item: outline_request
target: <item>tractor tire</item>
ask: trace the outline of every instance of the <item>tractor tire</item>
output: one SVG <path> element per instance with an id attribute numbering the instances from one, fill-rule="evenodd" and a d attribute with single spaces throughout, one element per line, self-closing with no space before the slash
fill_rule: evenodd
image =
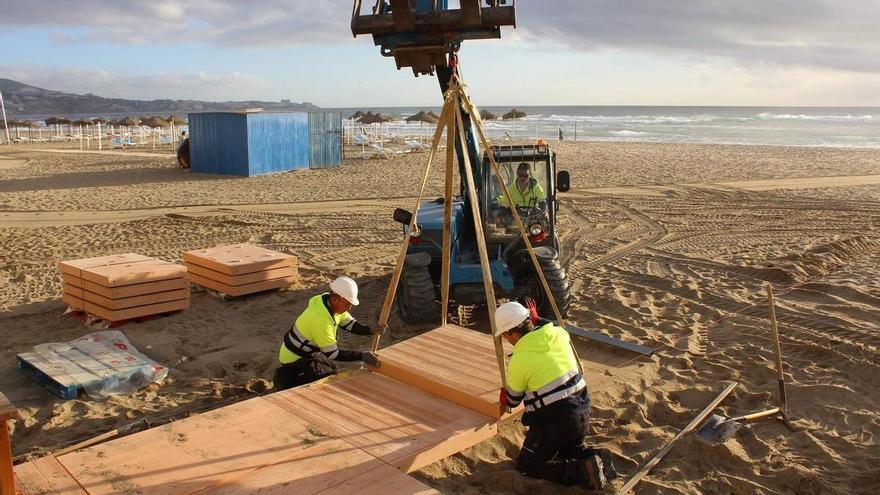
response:
<path id="1" fill-rule="evenodd" d="M 565 269 L 561 265 L 557 254 L 552 256 L 538 256 L 539 264 L 558 308 L 562 317 L 566 317 L 572 300 L 570 286 Z M 535 288 L 533 296 L 537 304 L 538 312 L 542 317 L 551 318 L 555 318 L 551 305 L 547 297 L 539 278 L 535 276 Z M 535 253 L 539 250 L 542 248 L 537 248 Z"/>
<path id="2" fill-rule="evenodd" d="M 423 265 L 419 263 L 411 263 L 408 258 L 402 271 L 397 292 L 397 304 L 400 317 L 404 322 L 412 324 L 436 322 L 440 320 L 438 305 L 436 301 L 433 282 L 427 265 Z"/>

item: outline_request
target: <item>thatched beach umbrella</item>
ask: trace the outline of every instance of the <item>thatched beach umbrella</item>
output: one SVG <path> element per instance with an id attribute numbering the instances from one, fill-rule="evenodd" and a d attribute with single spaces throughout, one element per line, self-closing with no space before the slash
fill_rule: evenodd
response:
<path id="1" fill-rule="evenodd" d="M 140 124 L 153 128 L 157 128 L 169 126 L 169 122 L 159 117 L 153 116 L 142 120 Z"/>
<path id="2" fill-rule="evenodd" d="M 360 111 L 357 111 L 348 118 L 354 120 L 361 118 L 365 115 L 364 112 Z"/>
<path id="3" fill-rule="evenodd" d="M 174 115 L 170 115 L 167 119 L 163 119 L 169 123 L 176 125 L 184 125 L 188 122 L 184 118 L 179 116 Z"/>
<path id="4" fill-rule="evenodd" d="M 421 111 L 411 116 L 406 118 L 406 122 L 416 122 L 436 124 L 440 119 L 428 115 L 425 111 Z"/>
<path id="5" fill-rule="evenodd" d="M 91 120 L 96 124 L 101 124 L 103 125 L 108 123 L 108 120 L 104 118 L 100 117 L 96 118 Z"/>
<path id="6" fill-rule="evenodd" d="M 390 116 L 382 114 L 368 114 L 360 119 L 360 123 L 364 124 L 383 123 L 388 122 L 394 119 Z"/>
<path id="7" fill-rule="evenodd" d="M 525 112 L 519 111 L 514 108 L 511 111 L 503 115 L 502 118 L 506 120 L 511 119 L 518 119 L 526 117 L 527 114 Z"/>
<path id="8" fill-rule="evenodd" d="M 494 114 L 485 109 L 480 112 L 481 119 L 485 121 L 486 120 L 496 120 L 498 117 Z"/>
<path id="9" fill-rule="evenodd" d="M 140 124 L 140 120 L 136 118 L 131 116 L 128 116 L 118 121 L 117 122 L 118 125 L 129 126 L 135 126 Z"/>

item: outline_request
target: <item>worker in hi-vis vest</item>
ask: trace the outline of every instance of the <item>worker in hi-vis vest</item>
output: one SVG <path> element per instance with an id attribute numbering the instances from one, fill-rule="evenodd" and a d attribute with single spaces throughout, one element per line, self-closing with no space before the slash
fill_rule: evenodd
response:
<path id="1" fill-rule="evenodd" d="M 543 211 L 546 211 L 546 194 L 540 183 L 532 177 L 530 164 L 526 162 L 522 162 L 518 165 L 516 179 L 506 187 L 516 208 L 520 208 L 536 206 Z M 496 200 L 500 206 L 511 208 L 503 191 L 497 196 Z"/>
<path id="2" fill-rule="evenodd" d="M 379 367 L 379 359 L 373 352 L 338 349 L 337 336 L 340 327 L 356 335 L 372 335 L 370 327 L 357 322 L 348 312 L 351 307 L 359 304 L 357 284 L 350 277 L 341 276 L 330 283 L 330 292 L 317 295 L 311 298 L 307 306 L 284 336 L 279 353 L 280 367 L 276 370 L 274 380 L 275 388 L 281 390 L 312 382 L 337 372 L 335 361 L 363 361 L 368 367 Z"/>
<path id="3" fill-rule="evenodd" d="M 507 370 L 507 387 L 501 389 L 500 399 L 502 404 L 512 408 L 524 403 L 523 425 L 529 427 L 520 453 L 517 459 L 517 470 L 528 476 L 554 481 L 568 486 L 580 485 L 589 489 L 601 489 L 611 479 L 617 477 L 610 452 L 605 449 L 593 449 L 585 445 L 589 422 L 590 399 L 585 380 L 581 373 L 567 332 L 549 320 L 537 319 L 537 326 L 530 311 L 518 302 L 508 302 L 498 307 L 495 313 L 496 333 L 514 346 Z"/>

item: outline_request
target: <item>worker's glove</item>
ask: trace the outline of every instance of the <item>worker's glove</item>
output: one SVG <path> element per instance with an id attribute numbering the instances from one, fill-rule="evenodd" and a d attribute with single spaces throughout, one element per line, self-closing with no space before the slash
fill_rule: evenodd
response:
<path id="1" fill-rule="evenodd" d="M 372 369 L 378 368 L 381 364 L 378 356 L 374 352 L 365 351 L 363 353 L 362 360 L 366 366 Z"/>
<path id="2" fill-rule="evenodd" d="M 362 324 L 356 321 L 352 324 L 350 332 L 356 335 L 367 336 L 372 335 L 372 331 L 370 326 Z"/>
<path id="3" fill-rule="evenodd" d="M 502 387 L 500 389 L 499 402 L 502 406 L 506 407 L 510 407 L 505 389 Z"/>

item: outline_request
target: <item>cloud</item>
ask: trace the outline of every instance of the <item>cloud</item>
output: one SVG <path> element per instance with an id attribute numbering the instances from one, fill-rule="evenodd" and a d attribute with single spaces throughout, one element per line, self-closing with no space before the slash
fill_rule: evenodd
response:
<path id="1" fill-rule="evenodd" d="M 238 72 L 215 74 L 205 72 L 185 73 L 174 73 L 164 72 L 144 74 L 103 70 L 68 68 L 59 68 L 40 66 L 8 66 L 0 65 L 0 73 L 4 77 L 47 89 L 80 94 L 90 93 L 109 98 L 146 99 L 161 99 L 166 98 L 208 100 L 222 100 L 265 99 L 265 93 L 269 85 L 267 81 L 253 75 Z"/>
<path id="2" fill-rule="evenodd" d="M 645 0 L 555 0 L 551 2 L 523 1 L 518 3 L 518 29 L 535 44 L 553 43 L 575 51 L 614 50 L 678 56 L 724 57 L 751 66 L 766 64 L 820 67 L 835 70 L 880 73 L 880 2 L 841 2 L 834 0 L 738 0 L 667 1 Z"/>
<path id="3" fill-rule="evenodd" d="M 15 2 L 5 7 L 0 22 L 0 27 L 49 27 L 53 29 L 76 29 L 77 35 L 69 35 L 79 41 L 96 41 L 131 44 L 193 42 L 220 45 L 295 44 L 352 40 L 348 26 L 351 4 L 342 0 L 323 0 L 319 2 L 268 0 L 255 3 L 226 0 L 192 0 L 184 2 L 166 0 L 136 1 L 101 0 L 83 0 L 76 2 L 75 8 L 66 0 L 42 0 L 38 2 Z"/>

